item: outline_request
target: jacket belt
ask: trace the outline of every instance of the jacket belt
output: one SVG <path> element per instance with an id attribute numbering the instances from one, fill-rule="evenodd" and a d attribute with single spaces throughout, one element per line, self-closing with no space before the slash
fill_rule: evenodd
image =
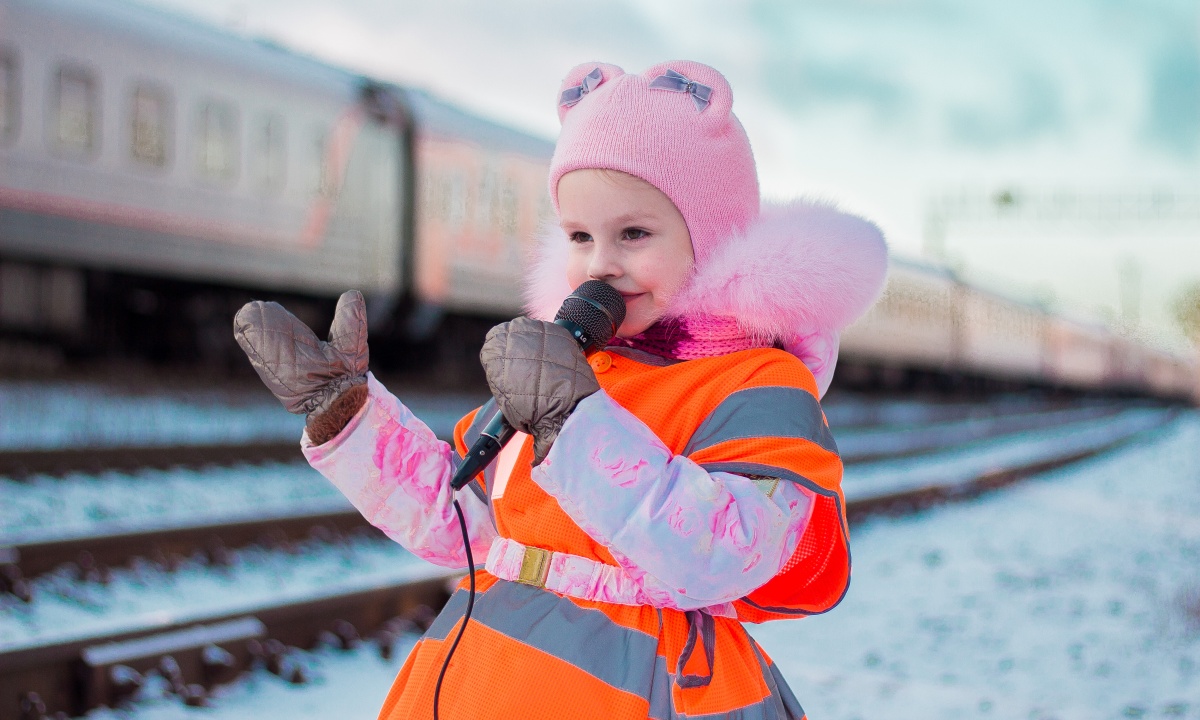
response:
<path id="1" fill-rule="evenodd" d="M 488 572 L 502 579 L 538 587 L 575 598 L 627 605 L 654 605 L 631 575 L 622 568 L 579 556 L 528 546 L 509 538 L 497 537 L 491 545 L 485 566 Z"/>

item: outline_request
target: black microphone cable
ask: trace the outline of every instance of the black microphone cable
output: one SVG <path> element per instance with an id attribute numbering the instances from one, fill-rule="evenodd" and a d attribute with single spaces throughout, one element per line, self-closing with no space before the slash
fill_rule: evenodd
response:
<path id="1" fill-rule="evenodd" d="M 437 680 L 433 705 L 433 714 L 434 720 L 439 720 L 439 704 L 441 687 L 451 659 L 462 637 L 472 612 L 476 593 L 475 572 L 468 531 L 463 512 L 457 498 L 453 502 L 462 532 L 468 565 L 469 579 L 469 592 L 467 606 L 460 628 L 447 654 Z"/>
<path id="2" fill-rule="evenodd" d="M 591 349 L 604 347 L 624 321 L 626 314 L 624 298 L 613 288 L 600 280 L 589 280 L 578 287 L 566 299 L 557 314 L 554 322 L 567 329 L 586 354 Z M 516 433 L 499 409 L 456 470 L 451 482 L 452 492 L 460 489 L 473 480 L 498 454 L 500 450 Z M 433 705 L 433 720 L 440 720 L 439 713 L 440 692 L 450 661 L 462 638 L 473 609 L 476 591 L 475 570 L 465 518 L 458 500 L 454 498 L 453 502 L 462 532 L 470 577 L 468 603 L 458 632 L 448 651 L 437 680 Z"/>

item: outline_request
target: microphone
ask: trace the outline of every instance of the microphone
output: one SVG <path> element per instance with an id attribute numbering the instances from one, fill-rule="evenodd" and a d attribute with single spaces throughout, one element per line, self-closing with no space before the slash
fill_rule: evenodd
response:
<path id="1" fill-rule="evenodd" d="M 589 280 L 578 287 L 566 298 L 556 315 L 554 323 L 567 329 L 586 355 L 603 348 L 614 335 L 625 319 L 626 309 L 623 297 L 611 286 L 599 280 Z M 457 469 L 451 481 L 451 487 L 458 491 L 491 463 L 516 432 L 498 409 Z"/>

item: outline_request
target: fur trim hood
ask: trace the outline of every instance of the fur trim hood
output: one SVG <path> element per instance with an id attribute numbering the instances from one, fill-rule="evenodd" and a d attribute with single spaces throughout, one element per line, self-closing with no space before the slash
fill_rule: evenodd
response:
<path id="1" fill-rule="evenodd" d="M 887 248 L 880 230 L 867 220 L 838 210 L 833 204 L 801 200 L 785 204 L 764 204 L 759 218 L 744 231 L 727 237 L 694 273 L 672 302 L 667 315 L 675 317 L 703 315 L 734 318 L 746 333 L 781 344 L 784 349 L 801 359 L 816 376 L 821 394 L 828 388 L 836 362 L 839 333 L 869 309 L 882 290 L 887 273 Z M 557 226 L 541 232 L 526 283 L 526 308 L 532 318 L 551 320 L 571 290 L 565 277 L 569 243 Z"/>

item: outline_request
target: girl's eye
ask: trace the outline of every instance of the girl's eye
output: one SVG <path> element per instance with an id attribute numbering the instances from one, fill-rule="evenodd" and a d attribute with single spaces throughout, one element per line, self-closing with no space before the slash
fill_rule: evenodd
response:
<path id="1" fill-rule="evenodd" d="M 645 237 L 650 234 L 646 231 L 638 228 L 627 228 L 624 233 L 625 238 L 629 240 L 637 240 Z"/>
<path id="2" fill-rule="evenodd" d="M 575 232 L 570 235 L 570 241 L 574 243 L 584 243 L 589 242 L 593 239 L 589 234 L 582 232 Z"/>

